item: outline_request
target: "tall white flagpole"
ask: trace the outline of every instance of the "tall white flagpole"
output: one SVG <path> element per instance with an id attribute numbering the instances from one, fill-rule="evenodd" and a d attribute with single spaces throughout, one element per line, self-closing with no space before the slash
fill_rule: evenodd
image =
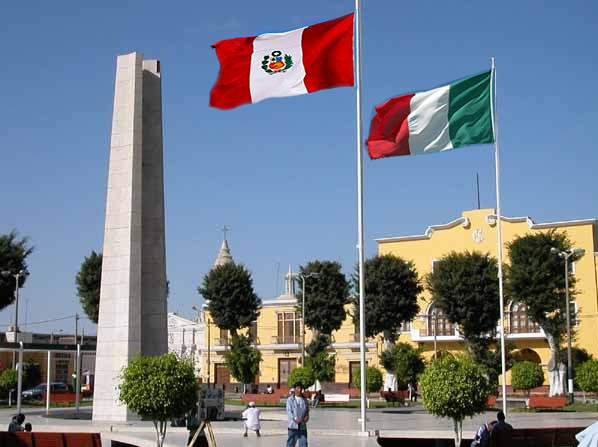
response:
<path id="1" fill-rule="evenodd" d="M 501 362 L 502 382 L 502 393 L 503 397 L 502 402 L 503 412 L 507 415 L 506 377 L 506 357 L 505 338 L 503 281 L 502 254 L 503 250 L 502 243 L 501 220 L 502 220 L 501 207 L 500 184 L 499 138 L 497 112 L 496 77 L 495 57 L 492 57 L 492 61 L 491 86 L 494 90 L 494 95 L 490 95 L 493 102 L 491 106 L 492 118 L 495 141 L 495 167 L 496 191 L 497 213 L 497 253 L 498 269 L 499 291 L 500 319 Z"/>
<path id="2" fill-rule="evenodd" d="M 355 41 L 356 69 L 356 137 L 357 159 L 358 231 L 358 260 L 359 282 L 359 303 L 360 353 L 360 396 L 361 434 L 367 433 L 366 426 L 366 395 L 365 338 L 365 305 L 364 301 L 365 297 L 364 288 L 364 241 L 363 192 L 363 169 L 362 132 L 361 103 L 361 64 L 360 60 L 361 52 L 361 31 L 360 0 L 355 0 L 355 29 L 356 37 Z"/>

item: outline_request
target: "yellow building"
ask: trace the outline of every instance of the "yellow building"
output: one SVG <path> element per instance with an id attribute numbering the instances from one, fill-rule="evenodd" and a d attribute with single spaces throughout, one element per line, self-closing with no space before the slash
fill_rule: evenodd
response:
<path id="1" fill-rule="evenodd" d="M 270 384 L 276 387 L 288 387 L 288 377 L 291 370 L 302 365 L 302 321 L 301 314 L 297 309 L 297 299 L 294 288 L 293 273 L 289 271 L 285 277 L 285 292 L 276 298 L 262 301 L 259 318 L 249 330 L 262 356 L 259 375 L 255 382 L 263 385 L 260 389 Z M 205 326 L 206 349 L 202 354 L 202 381 L 226 386 L 235 381 L 230 375 L 224 363 L 223 353 L 227 348 L 229 337 L 228 331 L 219 329 L 213 322 L 205 305 L 203 309 Z M 335 381 L 338 387 L 351 387 L 353 373 L 359 369 L 359 337 L 350 315 L 348 314 L 340 329 L 332 334 L 332 348 L 329 352 L 336 355 Z M 369 365 L 379 367 L 377 342 L 369 339 L 366 344 L 366 359 Z M 214 266 L 233 261 L 227 244 L 224 240 L 219 255 Z M 307 327 L 305 345 L 310 344 L 312 337 L 312 333 Z M 347 311 L 352 308 L 348 304 Z"/>
<path id="2" fill-rule="evenodd" d="M 575 248 L 585 249 L 585 255 L 572 265 L 571 272 L 576 276 L 578 293 L 575 304 L 578 314 L 575 328 L 576 334 L 575 346 L 584 348 L 594 356 L 598 356 L 598 308 L 597 269 L 598 261 L 597 244 L 598 237 L 596 219 L 591 219 L 544 223 L 535 223 L 528 217 L 502 217 L 503 261 L 508 262 L 506 244 L 518 236 L 555 230 L 566 233 Z M 452 251 L 476 251 L 497 256 L 497 219 L 494 209 L 480 209 L 463 212 L 461 217 L 446 224 L 429 226 L 422 235 L 392 237 L 377 239 L 379 255 L 391 254 L 413 261 L 421 278 L 433 270 L 435 261 Z M 464 349 L 457 327 L 450 324 L 439 311 L 430 305 L 430 294 L 426 290 L 419 298 L 420 315 L 412 322 L 408 332 L 401 336 L 401 341 L 409 341 L 424 348 L 425 355 L 429 357 L 437 350 L 452 351 Z M 516 349 L 521 351 L 522 355 L 545 366 L 550 358 L 550 352 L 543 331 L 527 315 L 526 307 L 505 297 L 505 332 L 507 340 L 513 342 Z"/>

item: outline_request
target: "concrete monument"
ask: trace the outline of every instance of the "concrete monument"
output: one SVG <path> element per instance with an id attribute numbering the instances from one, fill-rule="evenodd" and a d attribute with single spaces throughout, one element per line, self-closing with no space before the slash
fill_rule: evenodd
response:
<path id="1" fill-rule="evenodd" d="M 167 352 L 167 319 L 162 127 L 161 84 L 160 63 L 156 60 L 144 60 L 141 52 L 117 56 L 115 89 L 109 164 L 97 346 L 93 411 L 93 419 L 105 421 L 125 421 L 135 416 L 118 401 L 118 377 L 122 368 L 138 355 L 157 355 Z"/>

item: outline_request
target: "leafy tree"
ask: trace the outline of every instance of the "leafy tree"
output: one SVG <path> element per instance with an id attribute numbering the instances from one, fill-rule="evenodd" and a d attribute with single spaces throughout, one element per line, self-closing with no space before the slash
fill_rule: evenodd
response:
<path id="1" fill-rule="evenodd" d="M 435 265 L 434 271 L 427 275 L 426 284 L 431 293 L 434 305 L 443 311 L 449 321 L 458 326 L 470 353 L 477 362 L 483 365 L 487 370 L 492 383 L 498 384 L 498 377 L 501 370 L 501 355 L 498 349 L 490 349 L 495 342 L 497 323 L 500 317 L 498 282 L 498 268 L 497 261 L 488 254 L 467 251 L 463 253 L 452 252 L 442 257 Z"/>
<path id="2" fill-rule="evenodd" d="M 423 290 L 418 274 L 413 263 L 392 255 L 384 255 L 371 258 L 365 261 L 364 265 L 365 281 L 365 315 L 366 337 L 372 337 L 383 332 L 387 345 L 396 340 L 402 323 L 413 319 L 419 311 L 419 307 L 417 303 L 417 297 Z M 359 321 L 359 315 L 358 296 L 354 297 L 354 322 Z M 355 290 L 359 291 L 359 277 L 357 273 L 353 275 L 353 285 Z"/>
<path id="3" fill-rule="evenodd" d="M 41 383 L 42 379 L 41 367 L 39 363 L 35 362 L 31 362 L 27 363 L 24 363 L 22 368 L 23 374 L 23 389 L 26 389 L 34 387 Z"/>
<path id="4" fill-rule="evenodd" d="M 585 393 L 598 393 L 598 360 L 588 360 L 576 368 L 575 379 L 576 385 L 583 391 L 584 395 L 584 401 L 586 400 Z"/>
<path id="5" fill-rule="evenodd" d="M 253 382 L 255 378 L 259 373 L 259 367 L 262 357 L 258 349 L 252 346 L 252 342 L 249 336 L 244 335 L 240 335 L 231 339 L 230 349 L 224 352 L 225 363 L 232 376 L 245 385 Z"/>
<path id="6" fill-rule="evenodd" d="M 18 381 L 18 373 L 16 369 L 8 368 L 3 371 L 0 375 L 0 389 L 6 392 L 17 387 Z M 25 376 L 22 377 L 25 378 Z"/>
<path id="7" fill-rule="evenodd" d="M 306 360 L 306 367 L 313 371 L 315 380 L 322 382 L 325 381 L 333 381 L 335 376 L 335 371 L 336 359 L 335 355 L 329 355 L 326 351 L 322 351 L 309 356 Z"/>
<path id="8" fill-rule="evenodd" d="M 374 367 L 366 367 L 366 393 L 372 393 L 380 391 L 383 384 L 383 379 L 382 374 L 380 370 Z M 360 370 L 359 368 L 353 376 L 353 384 L 356 388 L 360 389 L 361 385 Z"/>
<path id="9" fill-rule="evenodd" d="M 399 389 L 406 389 L 409 382 L 416 383 L 419 377 L 423 372 L 425 368 L 425 362 L 421 354 L 421 348 L 416 349 L 407 343 L 398 343 L 380 354 L 380 360 L 385 369 L 394 371 L 396 375 Z"/>
<path id="10" fill-rule="evenodd" d="M 424 399 L 424 408 L 436 416 L 449 418 L 453 420 L 455 439 L 455 446 L 459 446 L 462 438 L 462 423 L 465 417 L 471 417 L 484 411 L 490 394 L 490 386 L 484 370 L 469 357 L 461 356 L 445 355 L 430 364 L 419 379 Z"/>
<path id="11" fill-rule="evenodd" d="M 310 368 L 306 367 L 300 367 L 292 370 L 289 375 L 288 380 L 288 384 L 292 387 L 296 382 L 301 382 L 305 388 L 312 386 L 315 382 L 315 377 L 313 372 Z"/>
<path id="12" fill-rule="evenodd" d="M 511 384 L 514 389 L 523 390 L 526 394 L 526 399 L 529 400 L 531 389 L 541 386 L 544 382 L 544 374 L 541 366 L 536 363 L 528 361 L 524 361 L 522 362 L 518 362 L 514 364 L 511 370 Z M 526 400 L 526 406 L 528 403 Z"/>
<path id="13" fill-rule="evenodd" d="M 305 277 L 305 324 L 313 330 L 315 334 L 322 333 L 328 335 L 340 328 L 346 316 L 345 305 L 348 301 L 349 291 L 350 286 L 345 276 L 341 271 L 341 264 L 334 261 L 322 261 L 316 260 L 308 263 L 304 266 L 300 266 L 299 270 L 301 276 Z M 303 280 L 299 279 L 298 310 L 302 311 Z"/>
<path id="14" fill-rule="evenodd" d="M 103 255 L 92 250 L 91 254 L 85 257 L 80 269 L 76 277 L 77 292 L 84 311 L 88 318 L 96 324 L 98 321 L 102 266 Z"/>
<path id="15" fill-rule="evenodd" d="M 0 272 L 5 271 L 12 273 L 16 273 L 22 270 L 27 271 L 27 267 L 26 258 L 33 252 L 34 248 L 29 245 L 29 237 L 24 237 L 19 240 L 17 231 L 14 230 L 7 234 L 0 235 Z M 14 302 L 15 298 L 14 294 L 16 283 L 16 279 L 12 274 L 5 276 L 0 273 L 0 311 Z M 27 275 L 19 276 L 19 283 L 18 287 L 22 288 L 27 279 Z"/>
<path id="16" fill-rule="evenodd" d="M 232 336 L 236 337 L 239 329 L 250 326 L 258 318 L 261 301 L 254 291 L 252 278 L 250 273 L 243 265 L 231 263 L 214 267 L 203 279 L 202 286 L 197 289 L 208 303 L 208 308 L 213 320 L 219 328 L 229 330 Z"/>
<path id="17" fill-rule="evenodd" d="M 121 382 L 119 386 L 119 398 L 128 408 L 144 418 L 151 419 L 156 430 L 157 440 L 157 447 L 162 447 L 167 429 L 167 421 L 182 417 L 196 404 L 198 385 L 194 373 L 194 367 L 190 360 L 178 358 L 175 354 L 170 353 L 159 356 L 144 356 L 134 359 L 121 373 Z"/>
<path id="18" fill-rule="evenodd" d="M 560 362 L 559 349 L 563 337 L 566 332 L 565 285 L 564 264 L 563 260 L 550 251 L 553 247 L 562 252 L 571 248 L 571 242 L 565 234 L 552 230 L 545 233 L 529 234 L 514 238 L 507 246 L 510 262 L 506 270 L 507 276 L 506 289 L 510 298 L 527 306 L 529 317 L 543 329 L 551 351 L 551 358 L 549 365 L 556 366 Z M 575 285 L 577 279 L 573 275 L 569 279 L 569 293 L 572 300 L 576 294 Z"/>

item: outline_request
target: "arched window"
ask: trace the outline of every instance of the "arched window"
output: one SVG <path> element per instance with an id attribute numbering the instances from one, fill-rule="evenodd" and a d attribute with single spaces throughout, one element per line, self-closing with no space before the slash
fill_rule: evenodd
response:
<path id="1" fill-rule="evenodd" d="M 540 332 L 540 328 L 538 324 L 529 319 L 527 305 L 522 303 L 515 302 L 511 304 L 510 313 L 510 322 L 509 326 L 510 328 L 510 333 L 536 333 Z"/>
<path id="2" fill-rule="evenodd" d="M 447 319 L 442 310 L 432 305 L 429 310 L 428 317 L 428 336 L 451 336 L 455 335 L 455 329 L 452 323 Z"/>

